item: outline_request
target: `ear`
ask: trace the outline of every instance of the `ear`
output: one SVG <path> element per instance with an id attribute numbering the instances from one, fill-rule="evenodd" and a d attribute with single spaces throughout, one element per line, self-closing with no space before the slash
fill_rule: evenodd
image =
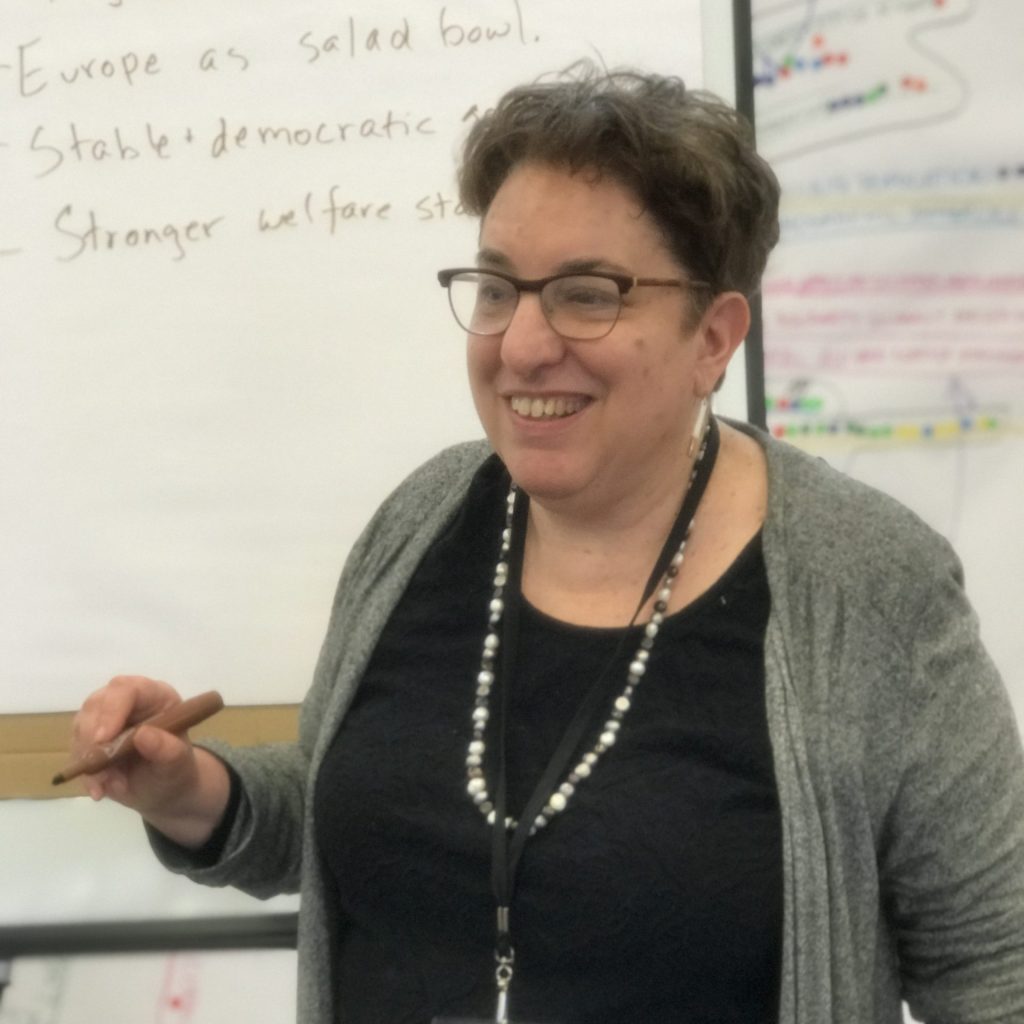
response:
<path id="1" fill-rule="evenodd" d="M 730 291 L 717 295 L 702 318 L 694 339 L 699 348 L 694 378 L 696 393 L 701 396 L 710 395 L 724 374 L 728 364 L 736 350 L 745 338 L 750 326 L 751 314 L 746 298 L 740 292 Z"/>

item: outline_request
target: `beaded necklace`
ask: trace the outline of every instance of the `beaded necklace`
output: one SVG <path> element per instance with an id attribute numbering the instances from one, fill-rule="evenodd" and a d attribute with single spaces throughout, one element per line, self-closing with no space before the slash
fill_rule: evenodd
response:
<path id="1" fill-rule="evenodd" d="M 497 1024 L 508 1024 L 508 993 L 513 974 L 514 961 L 509 914 L 517 865 L 525 842 L 565 810 L 579 785 L 590 776 L 601 758 L 614 744 L 644 675 L 670 600 L 672 586 L 680 571 L 693 519 L 713 468 L 718 448 L 718 428 L 712 416 L 704 429 L 680 511 L 629 625 L 633 625 L 642 608 L 657 588 L 653 610 L 629 666 L 625 686 L 615 699 L 594 743 L 564 776 L 603 696 L 605 676 L 621 652 L 627 633 L 586 697 L 543 774 L 519 821 L 506 815 L 505 726 L 509 681 L 513 677 L 527 506 L 514 482 L 508 493 L 498 561 L 495 570 L 472 717 L 472 733 L 466 756 L 467 793 L 492 827 L 492 883 L 497 904 L 496 945 Z M 492 716 L 489 697 L 499 675 L 504 680 L 493 724 L 498 737 L 496 794 L 489 793 L 483 767 L 486 745 L 485 736 Z"/>

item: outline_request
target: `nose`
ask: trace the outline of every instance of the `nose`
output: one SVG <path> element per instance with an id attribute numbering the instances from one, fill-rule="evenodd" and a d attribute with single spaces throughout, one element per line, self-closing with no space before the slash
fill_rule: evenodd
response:
<path id="1" fill-rule="evenodd" d="M 511 320 L 501 338 L 501 359 L 504 364 L 521 376 L 527 377 L 537 370 L 560 362 L 566 351 L 566 340 L 554 330 L 544 313 L 539 294 L 523 292 Z"/>

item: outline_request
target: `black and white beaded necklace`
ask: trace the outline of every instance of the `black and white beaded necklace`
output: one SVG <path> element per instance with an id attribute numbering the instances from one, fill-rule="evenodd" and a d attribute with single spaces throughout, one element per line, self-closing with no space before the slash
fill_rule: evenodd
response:
<path id="1" fill-rule="evenodd" d="M 506 502 L 506 512 L 477 684 L 471 736 L 466 757 L 467 792 L 492 827 L 492 883 L 497 909 L 495 954 L 497 997 L 495 1024 L 509 1024 L 508 995 L 515 967 L 509 914 L 518 866 L 526 841 L 566 809 L 578 786 L 589 777 L 604 753 L 613 745 L 643 677 L 668 606 L 672 586 L 679 573 L 693 520 L 717 457 L 719 442 L 717 423 L 710 417 L 694 463 L 683 502 L 621 641 L 585 697 L 550 760 L 518 821 L 507 816 L 506 725 L 510 685 L 515 673 L 528 500 L 512 483 Z M 657 589 L 653 610 L 629 667 L 625 687 L 611 703 L 611 710 L 591 748 L 566 772 L 606 695 L 606 678 L 612 665 L 616 663 L 639 613 Z M 496 782 L 493 797 L 488 790 L 483 767 L 489 723 L 496 740 Z M 491 715 L 490 694 L 496 682 L 500 683 L 498 704 Z"/>

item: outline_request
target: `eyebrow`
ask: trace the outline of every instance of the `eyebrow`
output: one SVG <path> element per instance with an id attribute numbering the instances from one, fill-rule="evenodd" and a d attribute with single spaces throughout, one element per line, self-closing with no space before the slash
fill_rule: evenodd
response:
<path id="1" fill-rule="evenodd" d="M 497 268 L 501 269 L 510 270 L 512 265 L 510 260 L 501 253 L 496 250 L 490 249 L 481 249 L 478 253 L 476 259 L 477 265 Z"/>
<path id="2" fill-rule="evenodd" d="M 583 274 L 598 271 L 624 274 L 632 276 L 626 268 L 610 261 L 597 258 L 577 258 L 564 261 L 557 266 L 554 273 L 579 273 Z M 511 272 L 513 265 L 510 259 L 499 251 L 485 248 L 480 250 L 477 255 L 477 265 L 499 269 Z"/>

